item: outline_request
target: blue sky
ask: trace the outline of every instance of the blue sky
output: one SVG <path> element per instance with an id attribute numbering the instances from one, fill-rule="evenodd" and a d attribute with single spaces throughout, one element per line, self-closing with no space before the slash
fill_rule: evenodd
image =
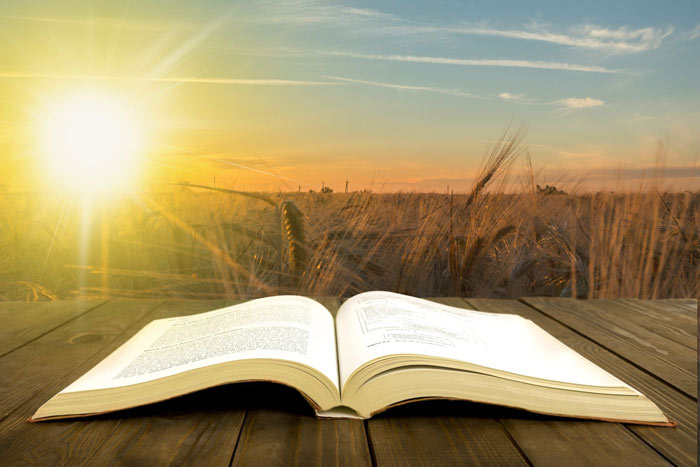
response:
<path id="1" fill-rule="evenodd" d="M 6 183 L 19 182 L 32 160 L 31 126 L 23 115 L 35 113 L 54 94 L 97 84 L 111 92 L 125 92 L 138 103 L 147 101 L 153 145 L 151 164 L 167 174 L 164 178 L 205 182 L 215 175 L 233 186 L 255 189 L 282 189 L 318 186 L 322 180 L 340 189 L 348 177 L 356 186 L 382 185 L 405 190 L 442 190 L 445 185 L 466 189 L 490 141 L 512 120 L 528 124 L 527 147 L 544 178 L 604 181 L 618 172 L 636 181 L 643 168 L 653 166 L 662 143 L 669 183 L 697 186 L 700 122 L 700 18 L 698 2 L 537 2 L 534 6 L 516 2 L 377 2 L 270 1 L 237 3 L 226 1 L 188 2 L 35 2 L 4 0 L 0 20 L 0 126 L 0 148 L 12 162 L 5 169 Z"/>

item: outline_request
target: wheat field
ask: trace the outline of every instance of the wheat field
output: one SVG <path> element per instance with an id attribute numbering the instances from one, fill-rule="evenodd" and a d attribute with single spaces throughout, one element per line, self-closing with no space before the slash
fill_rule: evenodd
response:
<path id="1" fill-rule="evenodd" d="M 229 193 L 183 186 L 166 193 L 152 194 L 102 209 L 99 214 L 84 220 L 79 206 L 44 195 L 0 193 L 0 300 L 41 300 L 118 297 L 145 298 L 237 298 L 289 293 L 322 296 L 349 296 L 367 290 L 387 290 L 419 296 L 514 297 L 538 295 L 598 298 L 632 297 L 645 298 L 697 297 L 700 293 L 700 193 L 662 193 L 652 188 L 631 193 L 565 194 L 553 188 L 532 186 L 513 193 L 487 192 L 478 188 L 467 194 L 282 193 L 278 194 Z"/>

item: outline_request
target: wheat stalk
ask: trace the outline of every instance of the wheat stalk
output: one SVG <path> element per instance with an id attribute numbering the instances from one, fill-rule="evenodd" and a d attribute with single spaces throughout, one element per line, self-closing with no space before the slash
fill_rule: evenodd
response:
<path id="1" fill-rule="evenodd" d="M 281 234 L 287 254 L 287 261 L 289 270 L 293 278 L 297 279 L 302 276 L 306 268 L 307 260 L 307 249 L 305 235 L 303 214 L 293 201 L 282 201 L 279 208 L 281 221 Z"/>

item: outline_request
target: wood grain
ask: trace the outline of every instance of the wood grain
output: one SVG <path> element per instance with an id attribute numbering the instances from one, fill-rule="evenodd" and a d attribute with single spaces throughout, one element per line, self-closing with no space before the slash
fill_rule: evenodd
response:
<path id="1" fill-rule="evenodd" d="M 0 357 L 45 334 L 70 320 L 75 318 L 103 304 L 103 301 L 56 301 L 54 302 L 0 302 L 0 339 Z"/>
<path id="2" fill-rule="evenodd" d="M 613 314 L 622 320 L 650 331 L 687 347 L 691 349 L 693 354 L 697 355 L 697 317 L 691 317 L 673 310 L 673 307 L 665 306 L 658 304 L 650 305 L 638 300 L 624 299 L 597 299 L 586 301 L 591 305 L 609 314 Z"/>
<path id="3" fill-rule="evenodd" d="M 277 395 L 269 395 L 255 398 L 250 401 L 249 408 L 232 464 L 239 465 L 366 465 L 370 463 L 370 459 L 363 421 L 356 420 L 316 420 L 310 405 L 293 389 L 273 385 L 267 390 L 276 391 Z M 334 316 L 339 306 L 339 300 L 328 298 L 317 298 Z"/>
<path id="4" fill-rule="evenodd" d="M 602 422 L 545 420 L 508 418 L 502 421 L 512 436 L 534 465 L 555 467 L 564 466 L 601 466 L 605 465 L 668 466 L 672 464 L 620 424 Z"/>
<path id="5" fill-rule="evenodd" d="M 691 398 L 628 362 L 596 343 L 572 330 L 535 309 L 524 304 L 509 300 L 487 299 L 471 299 L 467 302 L 480 309 L 491 312 L 514 313 L 531 320 L 562 342 L 594 363 L 637 389 L 659 406 L 664 413 L 679 424 L 674 428 L 663 428 L 628 425 L 629 429 L 677 465 L 692 465 L 696 462 L 697 450 L 696 402 Z M 601 424 L 592 421 L 596 426 Z"/>
<path id="6" fill-rule="evenodd" d="M 281 466 L 286 465 L 369 465 L 370 459 L 363 422 L 356 420 L 317 420 L 310 406 L 294 389 L 272 384 L 256 383 L 259 389 L 256 395 L 248 401 L 251 408 L 247 414 L 243 430 L 236 449 L 233 464 L 242 466 L 253 465 Z"/>
<path id="7" fill-rule="evenodd" d="M 683 392 L 697 399 L 697 353 L 691 349 L 628 321 L 612 312 L 586 301 L 564 298 L 527 297 L 521 300 L 531 305 L 543 313 L 563 323 L 597 343 L 618 354 L 674 386 Z"/>
<path id="8" fill-rule="evenodd" d="M 214 388 L 161 403 L 87 419 L 29 424 L 25 420 L 38 406 L 104 358 L 152 319 L 202 312 L 224 306 L 222 301 L 173 302 L 121 301 L 95 305 L 94 309 L 71 308 L 70 304 L 53 318 L 32 311 L 40 322 L 20 318 L 7 336 L 16 341 L 0 362 L 0 461 L 1 465 L 52 464 L 128 465 L 161 464 L 244 465 L 310 465 L 476 465 L 578 465 L 593 464 L 664 465 L 666 459 L 678 465 L 695 465 L 697 452 L 697 402 L 650 369 L 620 353 L 626 336 L 619 333 L 606 334 L 584 317 L 570 325 L 526 304 L 503 300 L 471 300 L 469 305 L 457 298 L 439 300 L 449 304 L 495 312 L 514 312 L 532 320 L 578 352 L 643 392 L 679 425 L 674 429 L 559 419 L 501 407 L 455 401 L 422 402 L 394 408 L 366 422 L 350 420 L 316 420 L 308 403 L 294 389 L 267 383 L 248 383 Z M 638 305 L 634 300 L 619 306 L 614 323 L 620 328 L 628 317 L 630 327 L 623 330 L 654 334 L 653 344 L 662 349 L 691 349 L 686 334 L 697 316 L 689 309 L 697 303 L 686 299 Z M 681 318 L 661 319 L 663 331 L 651 325 L 668 311 Z M 600 334 L 617 348 L 607 350 Z M 680 368 L 671 351 L 664 357 Z M 335 313 L 338 302 L 323 300 Z M 596 317 L 592 320 L 609 324 L 609 320 Z M 664 347 L 669 341 L 679 347 Z"/>
<path id="9" fill-rule="evenodd" d="M 110 425 L 116 427 L 109 436 L 110 442 L 99 445 L 89 457 L 89 463 L 96 465 L 106 465 L 116 461 L 126 464 L 141 465 L 148 463 L 160 464 L 178 464 L 227 465 L 230 461 L 246 412 L 245 396 L 241 396 L 241 385 L 225 385 L 160 403 L 139 408 L 125 412 L 116 412 L 106 419 L 103 431 L 108 431 Z M 151 320 L 200 313 L 236 304 L 241 301 L 167 302 L 159 307 L 141 322 L 135 323 L 134 328 L 140 328 Z"/>
<path id="10" fill-rule="evenodd" d="M 245 398 L 241 396 L 240 385 L 226 385 L 184 396 L 168 401 L 113 414 L 97 422 L 105 425 L 99 428 L 106 442 L 98 443 L 87 458 L 91 465 L 110 465 L 116 463 L 130 465 L 215 465 L 228 466 L 244 419 L 246 408 Z M 73 422 L 92 426 L 94 421 L 84 420 Z"/>
<path id="11" fill-rule="evenodd" d="M 394 408 L 367 421 L 368 433 L 373 455 L 377 466 L 408 466 L 501 465 L 506 466 L 529 465 L 503 426 L 496 417 L 509 410 L 504 408 L 458 401 L 431 401 L 429 402 L 418 402 Z"/>
<path id="12" fill-rule="evenodd" d="M 90 312 L 80 319 L 56 330 L 22 349 L 33 347 L 45 339 L 50 341 L 58 351 L 46 353 L 54 355 L 51 367 L 43 366 L 42 371 L 55 374 L 52 380 L 47 378 L 45 387 L 20 406 L 0 423 L 0 451 L 5 453 L 3 462 L 10 464 L 25 464 L 70 463 L 85 462 L 111 445 L 104 442 L 117 435 L 125 437 L 136 430 L 116 414 L 101 417 L 28 424 L 25 419 L 40 405 L 68 384 L 86 372 L 154 318 L 167 317 L 218 308 L 223 302 L 179 302 L 163 304 L 151 301 L 115 301 L 95 310 L 93 317 Z M 149 423 L 147 417 L 140 417 L 137 424 Z M 227 454 L 230 458 L 233 446 L 227 446 Z M 70 353 L 71 359 L 62 358 L 66 352 Z M 91 333 L 80 332 L 86 329 L 94 329 Z M 82 363 L 76 366 L 74 359 Z M 164 443 L 173 443 L 171 438 Z M 103 336 L 99 340 L 93 336 Z M 70 344 L 72 348 L 62 348 Z M 20 351 L 6 356 L 11 357 Z"/>
<path id="13" fill-rule="evenodd" d="M 368 432 L 374 457 L 378 466 L 422 465 L 527 465 L 526 461 L 512 441 L 501 423 L 493 418 L 493 409 L 500 410 L 502 408 L 452 401 L 441 401 L 429 403 L 414 403 L 392 409 L 367 421 Z M 449 305 L 464 307 L 464 302 L 458 298 L 440 298 L 432 300 Z"/>
<path id="14" fill-rule="evenodd" d="M 692 318 L 696 319 L 698 315 L 698 298 L 683 298 L 681 299 L 656 299 L 652 300 L 632 299 L 628 299 L 626 300 L 640 302 L 652 307 L 659 306 L 665 310 L 672 311 L 683 314 Z"/>
<path id="15" fill-rule="evenodd" d="M 13 409 L 32 397 L 51 383 L 64 380 L 65 376 L 90 357 L 104 348 L 106 344 L 118 337 L 136 320 L 146 315 L 157 306 L 160 301 L 109 302 L 95 308 L 76 319 L 67 322 L 52 331 L 0 358 L 0 374 L 4 380 L 0 387 L 0 420 L 8 415 Z M 32 414 L 27 412 L 26 417 Z"/>

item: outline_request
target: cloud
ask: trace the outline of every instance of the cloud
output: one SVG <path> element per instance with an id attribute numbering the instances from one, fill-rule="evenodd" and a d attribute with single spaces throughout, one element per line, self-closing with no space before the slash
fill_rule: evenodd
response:
<path id="1" fill-rule="evenodd" d="M 524 98 L 524 94 L 512 94 L 508 92 L 502 92 L 497 96 L 503 100 L 520 100 L 523 96 Z"/>
<path id="2" fill-rule="evenodd" d="M 627 25 L 614 29 L 588 24 L 572 28 L 568 33 L 558 33 L 552 32 L 540 25 L 534 25 L 528 30 L 519 30 L 499 29 L 486 26 L 468 26 L 460 27 L 438 28 L 447 32 L 475 35 L 494 36 L 525 40 L 540 41 L 567 46 L 603 50 L 614 52 L 640 52 L 658 48 L 663 40 L 675 31 L 673 27 L 668 27 L 663 29 L 650 27 L 637 29 L 630 29 Z"/>
<path id="3" fill-rule="evenodd" d="M 220 166 L 230 166 L 230 165 L 248 168 L 251 167 L 265 167 L 270 165 L 271 161 L 257 158 L 249 157 L 209 156 L 211 157 L 207 158 L 215 165 Z"/>
<path id="4" fill-rule="evenodd" d="M 402 91 L 425 92 L 476 99 L 491 100 L 495 98 L 469 93 L 456 89 L 417 85 L 412 85 L 365 80 L 346 77 L 334 76 L 321 76 L 325 79 L 337 81 L 344 83 L 387 88 Z M 507 92 L 503 92 L 497 95 L 502 100 L 520 104 L 544 106 L 554 106 L 565 115 L 577 110 L 602 106 L 605 104 L 603 100 L 595 99 L 590 97 L 580 98 L 573 97 L 560 99 L 552 101 L 540 101 L 536 99 L 529 98 L 525 99 L 523 93 L 517 94 Z"/>
<path id="5" fill-rule="evenodd" d="M 697 24 L 694 29 L 691 31 L 690 32 L 688 36 L 688 40 L 693 40 L 698 38 L 699 36 L 700 38 L 700 24 Z"/>
<path id="6" fill-rule="evenodd" d="M 242 164 L 235 160 L 230 158 L 226 159 L 221 159 L 211 158 L 210 160 L 220 166 L 231 166 L 249 171 L 283 180 L 290 181 L 297 183 L 303 183 L 296 179 L 292 178 L 285 177 L 268 170 L 264 170 L 249 166 L 252 165 L 248 163 Z"/>
<path id="7" fill-rule="evenodd" d="M 553 103 L 569 109 L 582 109 L 603 106 L 605 101 L 588 97 L 582 98 L 571 97 L 557 100 L 553 102 Z"/>
<path id="8" fill-rule="evenodd" d="M 215 77 L 158 77 L 114 75 L 77 75 L 40 73 L 28 72 L 0 71 L 0 79 L 37 79 L 91 81 L 112 81 L 145 82 L 182 84 L 257 86 L 339 86 L 355 84 L 360 85 L 387 88 L 402 91 L 423 92 L 475 99 L 493 99 L 488 97 L 463 91 L 458 89 L 365 80 L 347 77 L 326 75 L 321 77 L 326 81 L 316 80 L 296 80 L 272 78 L 237 78 Z M 555 105 L 568 110 L 576 110 L 604 105 L 604 101 L 588 97 L 584 98 L 568 98 L 547 102 L 539 102 L 533 99 L 523 99 L 524 94 L 515 94 L 503 92 L 498 95 L 501 100 L 537 105 Z"/>
<path id="9" fill-rule="evenodd" d="M 598 66 L 581 65 L 558 62 L 502 59 L 469 59 L 426 56 L 398 55 L 372 54 L 337 51 L 327 52 L 327 54 L 331 55 L 373 60 L 439 64 L 467 66 L 504 67 L 528 68 L 603 73 L 619 73 L 620 71 Z"/>
<path id="10" fill-rule="evenodd" d="M 483 99 L 483 97 L 462 91 L 454 89 L 434 87 L 427 86 L 411 85 L 390 83 L 364 80 L 335 76 L 323 76 L 323 78 L 348 83 L 387 88 L 394 89 L 401 91 L 410 91 L 436 93 L 460 97 L 473 98 L 478 98 Z"/>
<path id="11" fill-rule="evenodd" d="M 413 34 L 441 34 L 472 35 L 501 37 L 519 40 L 538 41 L 573 47 L 607 51 L 615 53 L 632 53 L 641 52 L 658 48 L 664 39 L 674 32 L 674 28 L 670 26 L 663 28 L 648 27 L 633 29 L 626 25 L 616 28 L 612 28 L 591 24 L 583 24 L 571 27 L 564 31 L 553 31 L 540 23 L 533 23 L 529 27 L 517 29 L 508 29 L 493 27 L 485 23 L 476 24 L 454 25 L 404 24 L 385 25 L 376 28 L 375 33 L 400 35 Z"/>
<path id="12" fill-rule="evenodd" d="M 246 20 L 261 24 L 275 24 L 279 23 L 292 24 L 314 24 L 319 25 L 356 27 L 358 23 L 379 20 L 393 20 L 397 18 L 393 15 L 367 8 L 347 7 L 331 3 L 325 4 L 314 1 L 302 0 L 287 2 L 279 2 L 275 1 L 263 3 L 258 3 L 259 10 Z"/>
<path id="13" fill-rule="evenodd" d="M 273 0 L 261 5 L 259 11 L 248 20 L 260 23 L 317 24 L 335 27 L 345 27 L 358 34 L 387 34 L 396 35 L 421 34 L 434 36 L 438 34 L 457 34 L 491 36 L 544 42 L 572 47 L 602 50 L 619 53 L 635 53 L 658 48 L 664 39 L 673 33 L 673 26 L 635 28 L 625 25 L 615 28 L 585 23 L 564 29 L 554 30 L 545 25 L 533 23 L 526 27 L 511 29 L 493 27 L 486 23 L 458 24 L 439 24 L 420 22 L 372 9 L 341 6 L 330 2 L 322 2 L 311 0 L 297 0 L 285 3 Z"/>
<path id="14" fill-rule="evenodd" d="M 16 78 L 31 79 L 72 80 L 95 81 L 130 81 L 176 83 L 181 84 L 207 84 L 230 85 L 269 86 L 332 86 L 342 84 L 337 82 L 305 80 L 275 79 L 241 78 L 203 77 L 160 77 L 138 76 L 110 75 L 75 75 L 4 71 L 0 73 L 0 79 L 4 78 L 9 79 Z"/>
<path id="15" fill-rule="evenodd" d="M 345 13 L 353 15 L 369 17 L 392 17 L 392 15 L 385 14 L 380 12 L 376 10 L 368 9 L 364 9 L 348 7 L 342 9 Z"/>

